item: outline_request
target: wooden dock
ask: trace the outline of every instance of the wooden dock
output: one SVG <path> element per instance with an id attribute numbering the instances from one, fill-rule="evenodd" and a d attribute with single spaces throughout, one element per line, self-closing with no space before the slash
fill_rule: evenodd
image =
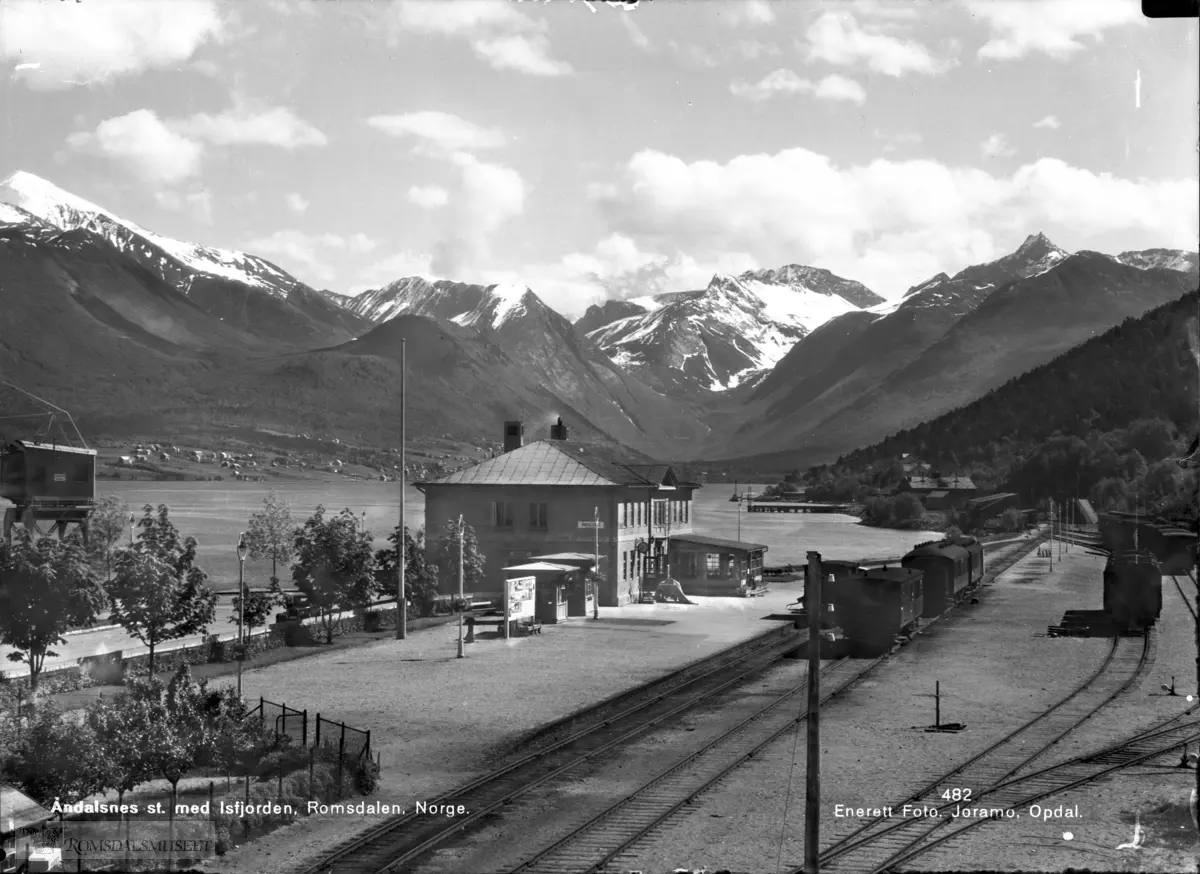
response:
<path id="1" fill-rule="evenodd" d="M 773 501 L 759 502 L 752 502 L 748 501 L 746 511 L 754 513 L 848 513 L 851 505 L 847 504 L 820 503 L 814 502 L 777 502 Z"/>

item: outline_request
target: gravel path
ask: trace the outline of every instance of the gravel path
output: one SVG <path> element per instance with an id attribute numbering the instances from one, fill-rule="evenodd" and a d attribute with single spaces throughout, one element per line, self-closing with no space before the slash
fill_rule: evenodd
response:
<path id="1" fill-rule="evenodd" d="M 491 768 L 500 751 L 534 729 L 778 626 L 761 618 L 796 600 L 795 587 L 779 586 L 761 599 L 696 598 L 697 606 L 663 604 L 601 609 L 601 621 L 581 620 L 543 628 L 543 635 L 509 640 L 485 636 L 466 647 L 467 659 L 456 659 L 456 626 L 442 626 L 411 634 L 406 641 L 388 641 L 248 672 L 243 679 L 245 694 L 309 710 L 372 733 L 372 748 L 382 754 L 381 785 L 373 800 L 410 806 L 417 800 L 429 800 Z M 312 816 L 256 840 L 207 866 L 224 874 L 280 874 L 295 871 L 330 846 L 376 823 L 378 819 Z"/>

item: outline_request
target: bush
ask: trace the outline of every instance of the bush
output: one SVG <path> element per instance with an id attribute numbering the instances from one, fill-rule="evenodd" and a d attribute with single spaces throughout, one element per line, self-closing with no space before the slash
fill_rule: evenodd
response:
<path id="1" fill-rule="evenodd" d="M 380 768 L 373 758 L 367 757 L 361 760 L 355 771 L 354 777 L 356 790 L 363 795 L 371 795 L 377 790 L 379 781 Z"/>

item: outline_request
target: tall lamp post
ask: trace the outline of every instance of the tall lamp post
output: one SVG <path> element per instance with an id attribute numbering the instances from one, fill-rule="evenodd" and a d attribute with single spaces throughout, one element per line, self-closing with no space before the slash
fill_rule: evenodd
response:
<path id="1" fill-rule="evenodd" d="M 463 613 L 465 600 L 464 595 L 464 549 L 465 531 L 463 514 L 460 514 L 458 522 L 458 566 L 459 600 L 458 643 L 457 658 L 464 658 Z"/>
<path id="2" fill-rule="evenodd" d="M 594 509 L 593 529 L 594 527 L 594 564 L 593 568 L 594 578 L 592 587 L 593 589 L 593 604 L 594 608 L 593 619 L 598 621 L 599 581 L 599 514 L 597 505 Z"/>
<path id="3" fill-rule="evenodd" d="M 240 533 L 236 550 L 239 563 L 238 626 L 237 679 L 237 690 L 240 699 L 242 692 L 242 675 L 244 655 L 244 625 L 245 603 L 244 572 L 244 564 L 248 549 L 244 539 L 244 533 Z"/>
<path id="4" fill-rule="evenodd" d="M 407 622 L 406 585 L 406 533 L 404 517 L 405 509 L 406 486 L 405 419 L 405 398 L 406 342 L 402 338 L 401 345 L 400 433 L 400 523 L 398 546 L 398 562 L 397 639 L 402 640 L 406 638 Z"/>
<path id="5" fill-rule="evenodd" d="M 129 519 L 130 541 L 131 548 L 134 544 L 134 528 L 136 517 L 131 514 Z"/>

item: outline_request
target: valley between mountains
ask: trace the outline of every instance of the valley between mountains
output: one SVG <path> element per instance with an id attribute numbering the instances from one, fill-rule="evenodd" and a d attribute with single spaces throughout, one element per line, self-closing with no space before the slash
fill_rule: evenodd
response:
<path id="1" fill-rule="evenodd" d="M 532 288 L 403 277 L 353 298 L 314 287 L 261 257 L 163 237 L 29 173 L 19 172 L 0 183 L 0 377 L 69 410 L 88 439 L 131 439 L 164 434 L 214 438 L 250 428 L 386 448 L 398 434 L 401 339 L 406 345 L 408 434 L 418 437 L 491 442 L 505 419 L 522 419 L 534 439 L 560 415 L 581 438 L 627 446 L 667 460 L 735 464 L 748 458 L 781 470 L 821 463 L 957 408 L 1128 319 L 1197 290 L 1197 253 L 1163 249 L 1108 254 L 1064 251 L 1037 232 L 1001 259 L 933 277 L 889 302 L 859 283 L 813 266 L 791 265 L 713 276 L 707 287 L 595 303 L 573 322 L 545 304 Z"/>

